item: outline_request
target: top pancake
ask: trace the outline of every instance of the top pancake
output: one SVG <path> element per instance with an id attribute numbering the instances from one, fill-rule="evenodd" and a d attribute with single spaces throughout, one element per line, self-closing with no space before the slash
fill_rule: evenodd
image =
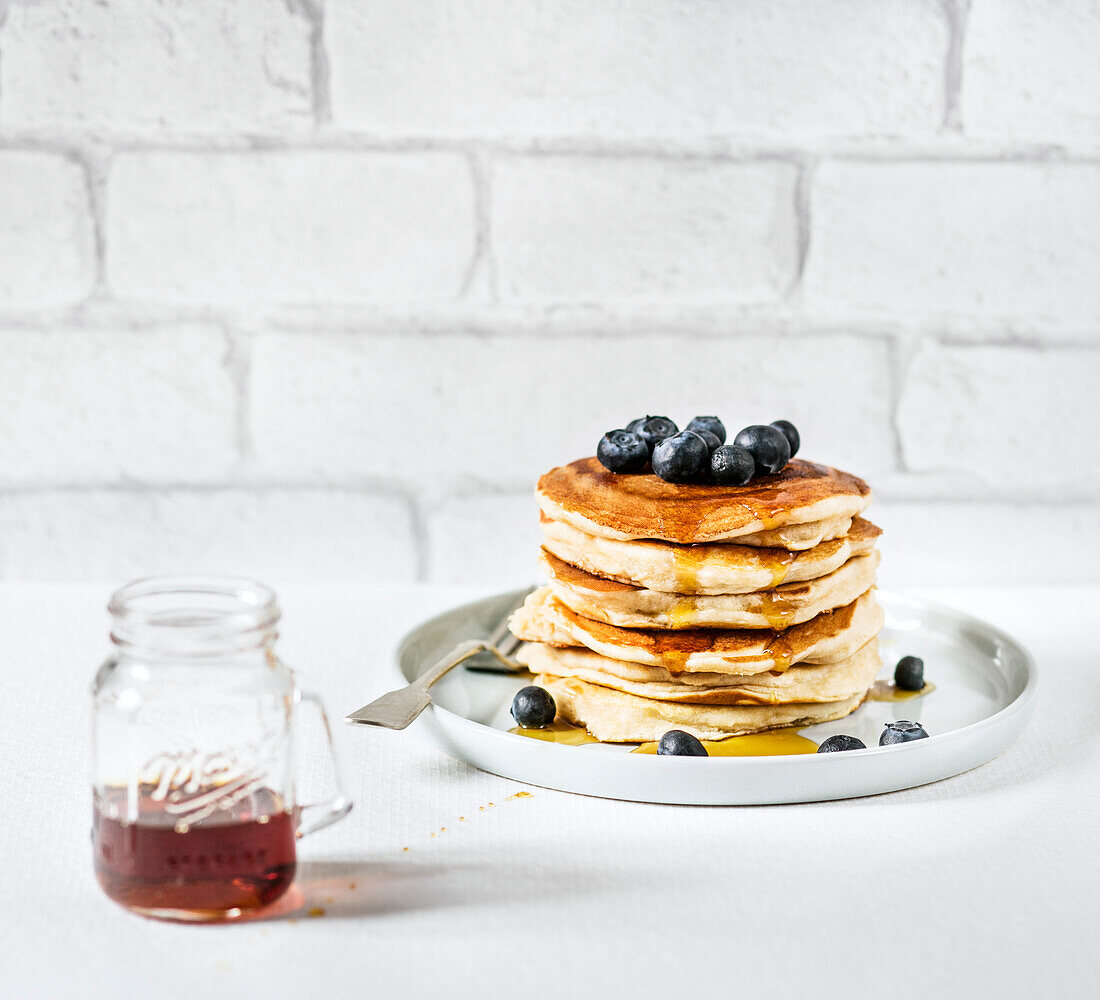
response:
<path id="1" fill-rule="evenodd" d="M 540 506 L 549 517 L 569 523 L 586 532 L 619 540 L 656 539 L 685 544 L 741 539 L 793 525 L 854 516 L 870 504 L 871 490 L 863 480 L 844 472 L 796 458 L 777 474 L 757 477 L 744 487 L 669 483 L 652 474 L 621 475 L 606 470 L 594 456 L 552 470 L 541 477 L 536 488 Z"/>

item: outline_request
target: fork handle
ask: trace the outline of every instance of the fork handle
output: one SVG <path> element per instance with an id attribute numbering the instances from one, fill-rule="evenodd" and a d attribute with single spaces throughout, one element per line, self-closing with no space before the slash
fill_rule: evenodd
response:
<path id="1" fill-rule="evenodd" d="M 409 686 L 421 689 L 425 691 L 452 669 L 487 648 L 485 642 L 477 640 L 470 640 L 456 646 L 432 667 L 416 678 Z"/>

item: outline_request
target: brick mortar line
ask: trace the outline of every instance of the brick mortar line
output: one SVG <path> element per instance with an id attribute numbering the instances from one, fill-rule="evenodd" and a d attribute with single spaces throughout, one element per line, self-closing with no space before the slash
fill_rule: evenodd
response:
<path id="1" fill-rule="evenodd" d="M 875 504 L 902 504 L 926 506 L 935 505 L 972 506 L 984 505 L 1013 508 L 1049 507 L 1053 509 L 1086 508 L 1095 513 L 1100 521 L 1100 508 L 1095 507 L 1100 493 L 1059 495 L 1055 498 L 1045 498 L 1040 495 L 1022 496 L 1018 491 L 1009 493 L 974 493 L 962 495 L 956 490 L 940 495 L 932 493 L 913 493 L 905 491 L 894 491 L 872 485 L 875 500 L 870 509 L 870 515 L 873 520 Z"/>
<path id="2" fill-rule="evenodd" d="M 1100 163 L 1100 142 L 1056 143 L 1024 139 L 1010 143 L 971 139 L 959 133 L 943 132 L 921 140 L 868 137 L 855 139 L 807 140 L 800 144 L 769 142 L 766 138 L 634 139 L 560 137 L 546 140 L 481 136 L 375 136 L 322 130 L 299 135 L 257 134 L 220 135 L 196 133 L 159 136 L 76 130 L 7 131 L 0 135 L 0 149 L 54 152 L 79 152 L 89 147 L 104 147 L 116 154 L 157 153 L 198 154 L 324 152 L 470 155 L 480 151 L 498 158 L 652 159 L 691 162 L 740 163 L 778 162 L 800 164 L 807 158 L 876 162 Z"/>
<path id="3" fill-rule="evenodd" d="M 106 224 L 107 180 L 111 164 L 110 151 L 98 146 L 88 146 L 74 151 L 69 155 L 80 165 L 84 175 L 94 233 L 95 273 L 95 284 L 86 302 L 110 301 L 106 272 Z"/>
<path id="4" fill-rule="evenodd" d="M 473 326 L 459 322 L 445 323 L 442 328 L 394 329 L 391 323 L 373 329 L 352 325 L 320 325 L 316 322 L 305 321 L 289 326 L 269 326 L 262 331 L 307 339 L 322 336 L 352 339 L 406 339 L 410 337 L 425 339 L 471 338 L 488 341 L 547 339 L 600 339 L 613 340 L 639 336 L 664 337 L 701 341 L 734 340 L 766 335 L 775 340 L 805 341 L 823 337 L 844 337 L 875 342 L 888 342 L 906 335 L 883 329 L 855 329 L 845 325 L 796 329 L 761 326 L 760 317 L 751 317 L 744 329 L 730 329 L 726 326 L 694 327 L 670 317 L 656 323 L 650 321 L 629 329 L 601 329 L 582 323 L 568 327 L 559 327 L 549 331 L 536 325 L 519 329 Z M 65 332 L 97 332 L 103 327 L 91 323 L 86 327 L 64 327 Z M 7 327 L 0 320 L 0 330 L 20 331 L 25 327 L 17 322 Z M 175 325 L 172 321 L 144 327 Z M 51 328 L 43 327 L 40 332 L 52 332 Z"/>
<path id="5" fill-rule="evenodd" d="M 902 431 L 900 419 L 900 404 L 908 381 L 912 358 L 920 343 L 916 341 L 904 342 L 895 338 L 890 345 L 889 370 L 890 375 L 889 400 L 889 419 L 894 448 L 894 465 L 897 473 L 904 475 L 912 472 L 905 451 L 904 435 Z"/>
<path id="6" fill-rule="evenodd" d="M 964 68 L 963 61 L 970 6 L 970 0 L 941 0 L 941 5 L 948 28 L 948 50 L 945 57 L 944 78 L 944 95 L 945 103 L 943 125 L 945 131 L 962 135 L 964 131 L 961 115 L 961 99 L 964 82 Z"/>
<path id="7" fill-rule="evenodd" d="M 984 337 L 967 331 L 960 332 L 946 331 L 938 335 L 936 339 L 942 346 L 955 347 L 983 347 L 1016 348 L 1038 352 L 1074 350 L 1100 350 L 1100 343 L 1096 338 L 1095 327 L 1090 331 L 1082 330 L 1073 337 L 1064 335 L 1058 339 L 1045 339 L 1040 335 L 1030 335 L 1022 333 L 1008 332 L 1000 336 L 992 335 Z M 1074 337 L 1087 338 L 1079 340 Z"/>
<path id="8" fill-rule="evenodd" d="M 425 582 L 431 579 L 432 571 L 432 548 L 429 527 L 429 514 L 425 507 L 423 498 L 414 491 L 408 497 L 408 507 L 414 552 L 414 579 L 418 582 Z"/>
<path id="9" fill-rule="evenodd" d="M 477 292 L 479 279 L 489 283 L 490 298 L 495 300 L 495 269 L 492 262 L 491 219 L 491 184 L 490 167 L 482 151 L 476 150 L 467 155 L 467 164 L 470 172 L 474 195 L 475 239 L 473 251 L 456 297 L 457 301 L 469 301 Z"/>
<path id="10" fill-rule="evenodd" d="M 251 363 L 251 341 L 248 334 L 222 326 L 221 331 L 225 339 L 226 347 L 222 365 L 232 383 L 234 392 L 234 444 L 238 469 L 242 475 L 247 475 L 250 470 L 252 455 L 251 424 L 251 394 L 250 385 Z"/>
<path id="11" fill-rule="evenodd" d="M 700 340 L 735 339 L 764 335 L 798 341 L 822 337 L 846 337 L 874 341 L 912 341 L 935 340 L 950 346 L 994 346 L 1041 350 L 1100 350 L 1094 325 L 1024 329 L 1010 323 L 976 327 L 965 319 L 961 330 L 941 322 L 821 318 L 781 311 L 770 315 L 756 310 L 731 310 L 694 316 L 690 306 L 640 316 L 630 313 L 563 316 L 560 307 L 528 313 L 488 310 L 472 315 L 450 312 L 439 314 L 355 312 L 351 315 L 334 313 L 322 306 L 303 314 L 287 315 L 276 312 L 189 310 L 183 307 L 115 314 L 113 300 L 96 300 L 91 310 L 83 306 L 58 312 L 0 312 L 0 333 L 60 333 L 139 332 L 195 325 L 230 330 L 236 337 L 276 334 L 357 338 L 423 338 L 470 337 L 487 340 L 526 340 L 547 337 L 573 337 L 617 339 L 639 336 L 674 336 Z M 93 311 L 104 306 L 111 307 L 105 314 Z"/>
<path id="12" fill-rule="evenodd" d="M 287 7 L 293 13 L 302 17 L 309 26 L 310 84 L 311 109 L 315 125 L 323 125 L 331 120 L 330 70 L 327 51 L 324 44 L 324 9 L 323 0 L 286 0 Z"/>
<path id="13" fill-rule="evenodd" d="M 84 481 L 19 483 L 0 483 L 0 498 L 38 495 L 52 493 L 88 495 L 98 493 L 143 496 L 182 494 L 194 496 L 214 496 L 231 492 L 257 495 L 290 492 L 322 495 L 333 494 L 356 496 L 373 499 L 410 502 L 416 499 L 416 492 L 399 481 L 375 480 L 367 483 L 350 476 L 346 481 L 325 481 L 312 477 L 301 481 L 275 480 L 268 481 L 252 479 L 224 480 L 195 483 L 149 483 L 132 479 L 90 482 Z"/>
<path id="14" fill-rule="evenodd" d="M 795 271 L 790 287 L 783 297 L 784 301 L 800 304 L 804 278 L 813 235 L 812 216 L 812 192 L 814 176 L 818 162 L 816 158 L 808 158 L 799 165 L 795 184 L 793 209 L 796 225 L 796 262 Z"/>

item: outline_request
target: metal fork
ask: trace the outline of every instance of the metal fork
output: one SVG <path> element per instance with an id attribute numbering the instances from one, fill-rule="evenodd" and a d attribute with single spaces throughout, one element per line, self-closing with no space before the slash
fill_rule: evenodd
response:
<path id="1" fill-rule="evenodd" d="M 508 622 L 514 607 L 508 610 L 486 639 L 466 641 L 454 647 L 432 667 L 403 688 L 389 692 L 346 717 L 345 721 L 351 724 L 371 725 L 398 730 L 408 727 L 431 702 L 429 688 L 452 669 L 482 652 L 492 653 L 497 662 L 491 667 L 467 667 L 481 672 L 516 673 L 526 669 L 510 658 L 522 642 L 508 631 Z M 517 608 L 535 588 L 531 588 L 520 597 Z"/>

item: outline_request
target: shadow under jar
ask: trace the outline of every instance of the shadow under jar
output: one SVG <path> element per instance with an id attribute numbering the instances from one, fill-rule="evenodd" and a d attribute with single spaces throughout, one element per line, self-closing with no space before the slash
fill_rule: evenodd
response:
<path id="1" fill-rule="evenodd" d="M 320 713 L 335 765 L 331 730 L 318 696 L 298 690 L 293 672 L 280 661 L 274 649 L 280 612 L 272 590 L 249 580 L 182 577 L 141 580 L 121 588 L 111 599 L 113 653 L 100 668 L 93 684 L 93 836 L 95 872 L 108 897 L 141 915 L 187 921 L 230 921 L 268 907 L 288 890 L 296 872 L 296 839 L 346 816 L 352 803 L 340 792 L 327 803 L 298 806 L 295 790 L 298 705 L 311 701 Z"/>

